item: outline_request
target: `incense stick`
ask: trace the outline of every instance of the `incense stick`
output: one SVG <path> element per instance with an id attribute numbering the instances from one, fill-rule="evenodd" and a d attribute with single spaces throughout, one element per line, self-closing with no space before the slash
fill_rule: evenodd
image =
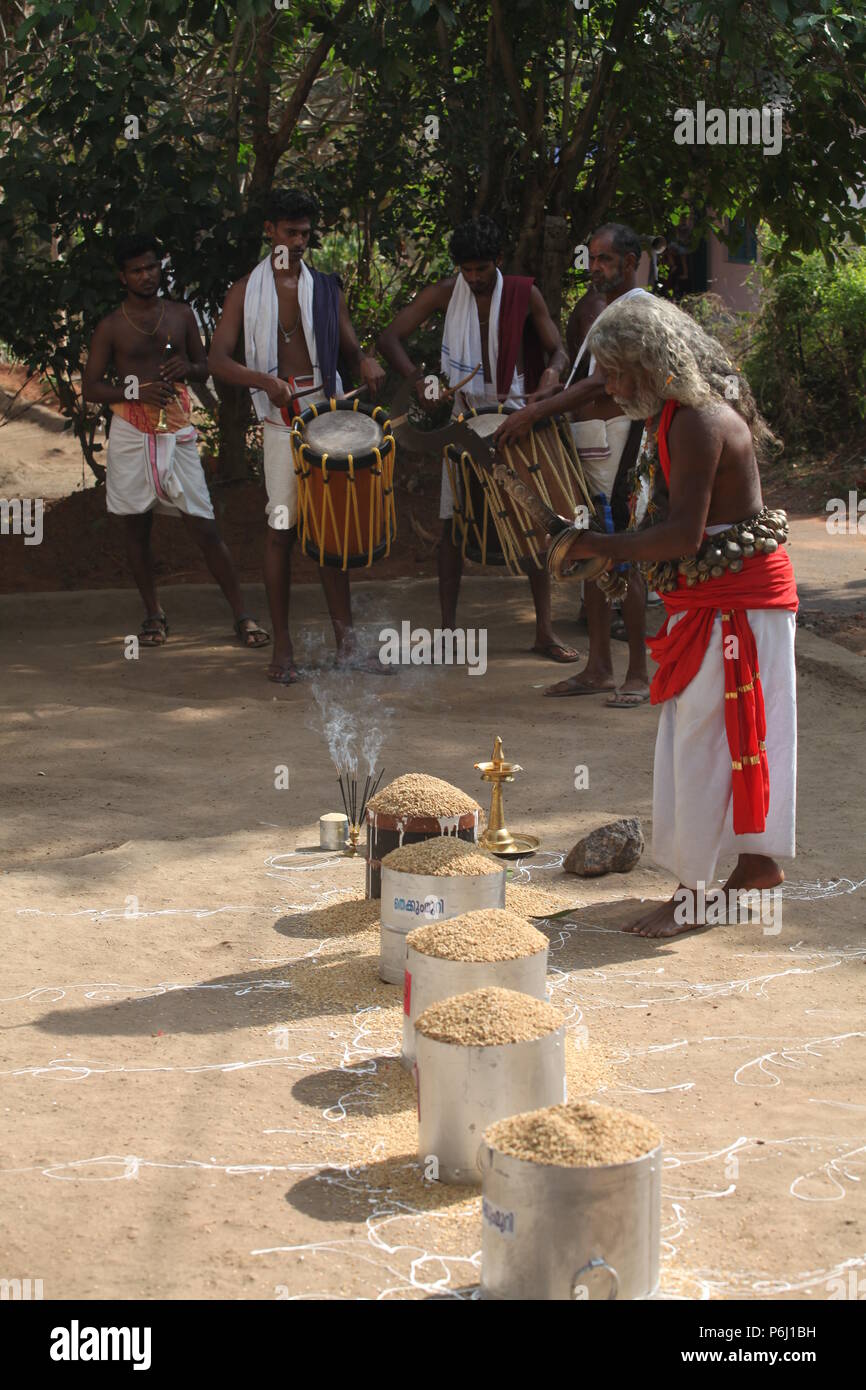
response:
<path id="1" fill-rule="evenodd" d="M 342 773 L 338 773 L 338 784 L 340 788 L 342 800 L 348 821 L 349 819 L 349 814 L 346 796 L 343 788 Z"/>

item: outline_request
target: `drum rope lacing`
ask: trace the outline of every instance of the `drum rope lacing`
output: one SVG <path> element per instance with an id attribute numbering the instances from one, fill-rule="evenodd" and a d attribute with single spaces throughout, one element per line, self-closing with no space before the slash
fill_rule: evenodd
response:
<path id="1" fill-rule="evenodd" d="M 393 483 L 393 461 L 396 444 L 389 417 L 379 405 L 368 410 L 355 398 L 344 410 L 363 414 L 375 422 L 381 432 L 380 440 L 364 452 L 375 460 L 358 469 L 354 452 L 344 454 L 345 466 L 334 467 L 335 454 L 323 448 L 321 455 L 306 437 L 306 424 L 328 416 L 311 401 L 304 416 L 298 417 L 292 428 L 292 441 L 299 487 L 301 542 L 308 555 L 315 553 L 309 548 L 311 538 L 320 565 L 337 563 L 345 571 L 352 553 L 355 563 L 372 564 L 375 559 L 389 555 L 396 528 L 396 512 Z M 372 483 L 364 503 L 369 509 L 368 525 L 364 528 L 359 497 L 362 473 L 369 473 Z M 311 480 L 315 472 L 322 476 L 321 515 L 317 517 Z M 342 553 L 326 550 L 329 529 Z M 341 404 L 333 397 L 328 402 L 328 412 L 338 412 Z M 340 499 L 334 491 L 345 477 L 345 498 Z M 349 531 L 353 531 L 357 550 L 349 552 Z M 341 500 L 343 504 L 342 516 L 337 519 Z M 377 556 L 377 535 L 380 548 Z"/>

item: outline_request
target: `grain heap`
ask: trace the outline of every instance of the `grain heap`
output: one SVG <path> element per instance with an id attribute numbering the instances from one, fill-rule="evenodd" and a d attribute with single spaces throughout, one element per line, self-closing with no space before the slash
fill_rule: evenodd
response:
<path id="1" fill-rule="evenodd" d="M 517 884 L 507 883 L 506 888 L 506 907 L 524 917 L 543 917 L 564 911 L 575 906 L 572 901 L 556 892 L 530 884 Z"/>
<path id="2" fill-rule="evenodd" d="M 623 1163 L 642 1157 L 661 1144 L 661 1136 L 654 1126 L 639 1116 L 590 1101 L 576 1101 L 510 1117 L 495 1124 L 485 1131 L 484 1141 L 503 1154 L 533 1163 L 563 1167 L 592 1167 Z"/>
<path id="3" fill-rule="evenodd" d="M 547 947 L 547 938 L 515 913 L 502 909 L 484 909 L 469 912 L 445 921 L 417 928 L 408 935 L 407 944 L 424 955 L 460 962 L 496 962 L 533 956 Z"/>
<path id="4" fill-rule="evenodd" d="M 399 777 L 376 793 L 368 803 L 367 810 L 400 817 L 405 816 L 452 817 L 480 810 L 479 803 L 458 788 L 441 779 L 420 773 L 409 773 Z"/>
<path id="5" fill-rule="evenodd" d="M 493 987 L 488 987 L 445 999 L 430 1006 L 416 1019 L 416 1029 L 425 1036 L 437 1041 L 466 1046 L 495 1046 L 532 1041 L 547 1036 L 562 1027 L 565 1021 L 563 1016 L 549 1004 L 519 992 Z"/>
<path id="6" fill-rule="evenodd" d="M 449 836 L 437 836 L 421 842 L 401 846 L 387 854 L 382 861 L 382 868 L 410 874 L 455 877 L 502 874 L 502 865 L 492 856 L 472 843 Z"/>

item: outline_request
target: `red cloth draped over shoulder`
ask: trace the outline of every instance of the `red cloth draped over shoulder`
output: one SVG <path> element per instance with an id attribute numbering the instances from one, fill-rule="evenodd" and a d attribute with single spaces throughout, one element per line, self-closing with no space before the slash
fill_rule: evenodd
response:
<path id="1" fill-rule="evenodd" d="M 504 276 L 500 303 L 498 352 L 496 389 L 500 399 L 510 393 L 514 372 L 517 365 L 521 341 L 524 349 L 524 385 L 527 393 L 535 390 L 544 368 L 544 351 L 530 313 L 530 295 L 534 281 L 533 277 L 510 276 Z"/>
<path id="2" fill-rule="evenodd" d="M 654 705 L 679 695 L 697 674 L 708 648 L 716 614 L 721 610 L 726 733 L 732 762 L 733 824 L 735 834 L 760 833 L 765 829 L 770 790 L 765 744 L 766 724 L 755 639 L 747 617 L 747 609 L 779 608 L 796 611 L 798 600 L 793 570 L 787 550 L 782 549 L 745 559 L 741 572 L 725 574 L 689 588 L 682 575 L 676 591 L 662 595 L 667 617 L 658 634 L 647 643 L 652 658 L 660 664 L 651 684 L 651 701 Z M 665 402 L 657 435 L 660 463 L 667 484 L 670 478 L 669 427 L 679 402 Z M 670 617 L 681 613 L 685 615 L 669 630 Z"/>

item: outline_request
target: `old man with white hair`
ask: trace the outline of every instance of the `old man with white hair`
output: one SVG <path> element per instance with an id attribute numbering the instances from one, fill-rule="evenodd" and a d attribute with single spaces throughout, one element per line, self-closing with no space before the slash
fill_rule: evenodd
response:
<path id="1" fill-rule="evenodd" d="M 797 593 L 792 566 L 785 548 L 787 518 L 763 505 L 758 460 L 775 441 L 757 410 L 750 388 L 718 342 L 680 309 L 659 300 L 613 304 L 598 318 L 588 344 L 606 375 L 606 390 L 629 417 L 648 420 L 649 457 L 644 461 L 653 487 L 653 502 L 643 527 L 621 535 L 583 533 L 568 552 L 571 559 L 594 556 L 641 563 L 649 585 L 663 595 L 668 619 L 648 647 L 657 664 L 650 700 L 661 707 L 654 766 L 652 854 L 680 880 L 674 897 L 644 914 L 626 930 L 648 937 L 671 937 L 695 924 L 695 915 L 678 909 L 691 891 L 700 896 L 713 882 L 719 862 L 737 856 L 725 891 L 773 890 L 785 877 L 776 857 L 795 856 L 796 708 L 794 648 Z"/>

